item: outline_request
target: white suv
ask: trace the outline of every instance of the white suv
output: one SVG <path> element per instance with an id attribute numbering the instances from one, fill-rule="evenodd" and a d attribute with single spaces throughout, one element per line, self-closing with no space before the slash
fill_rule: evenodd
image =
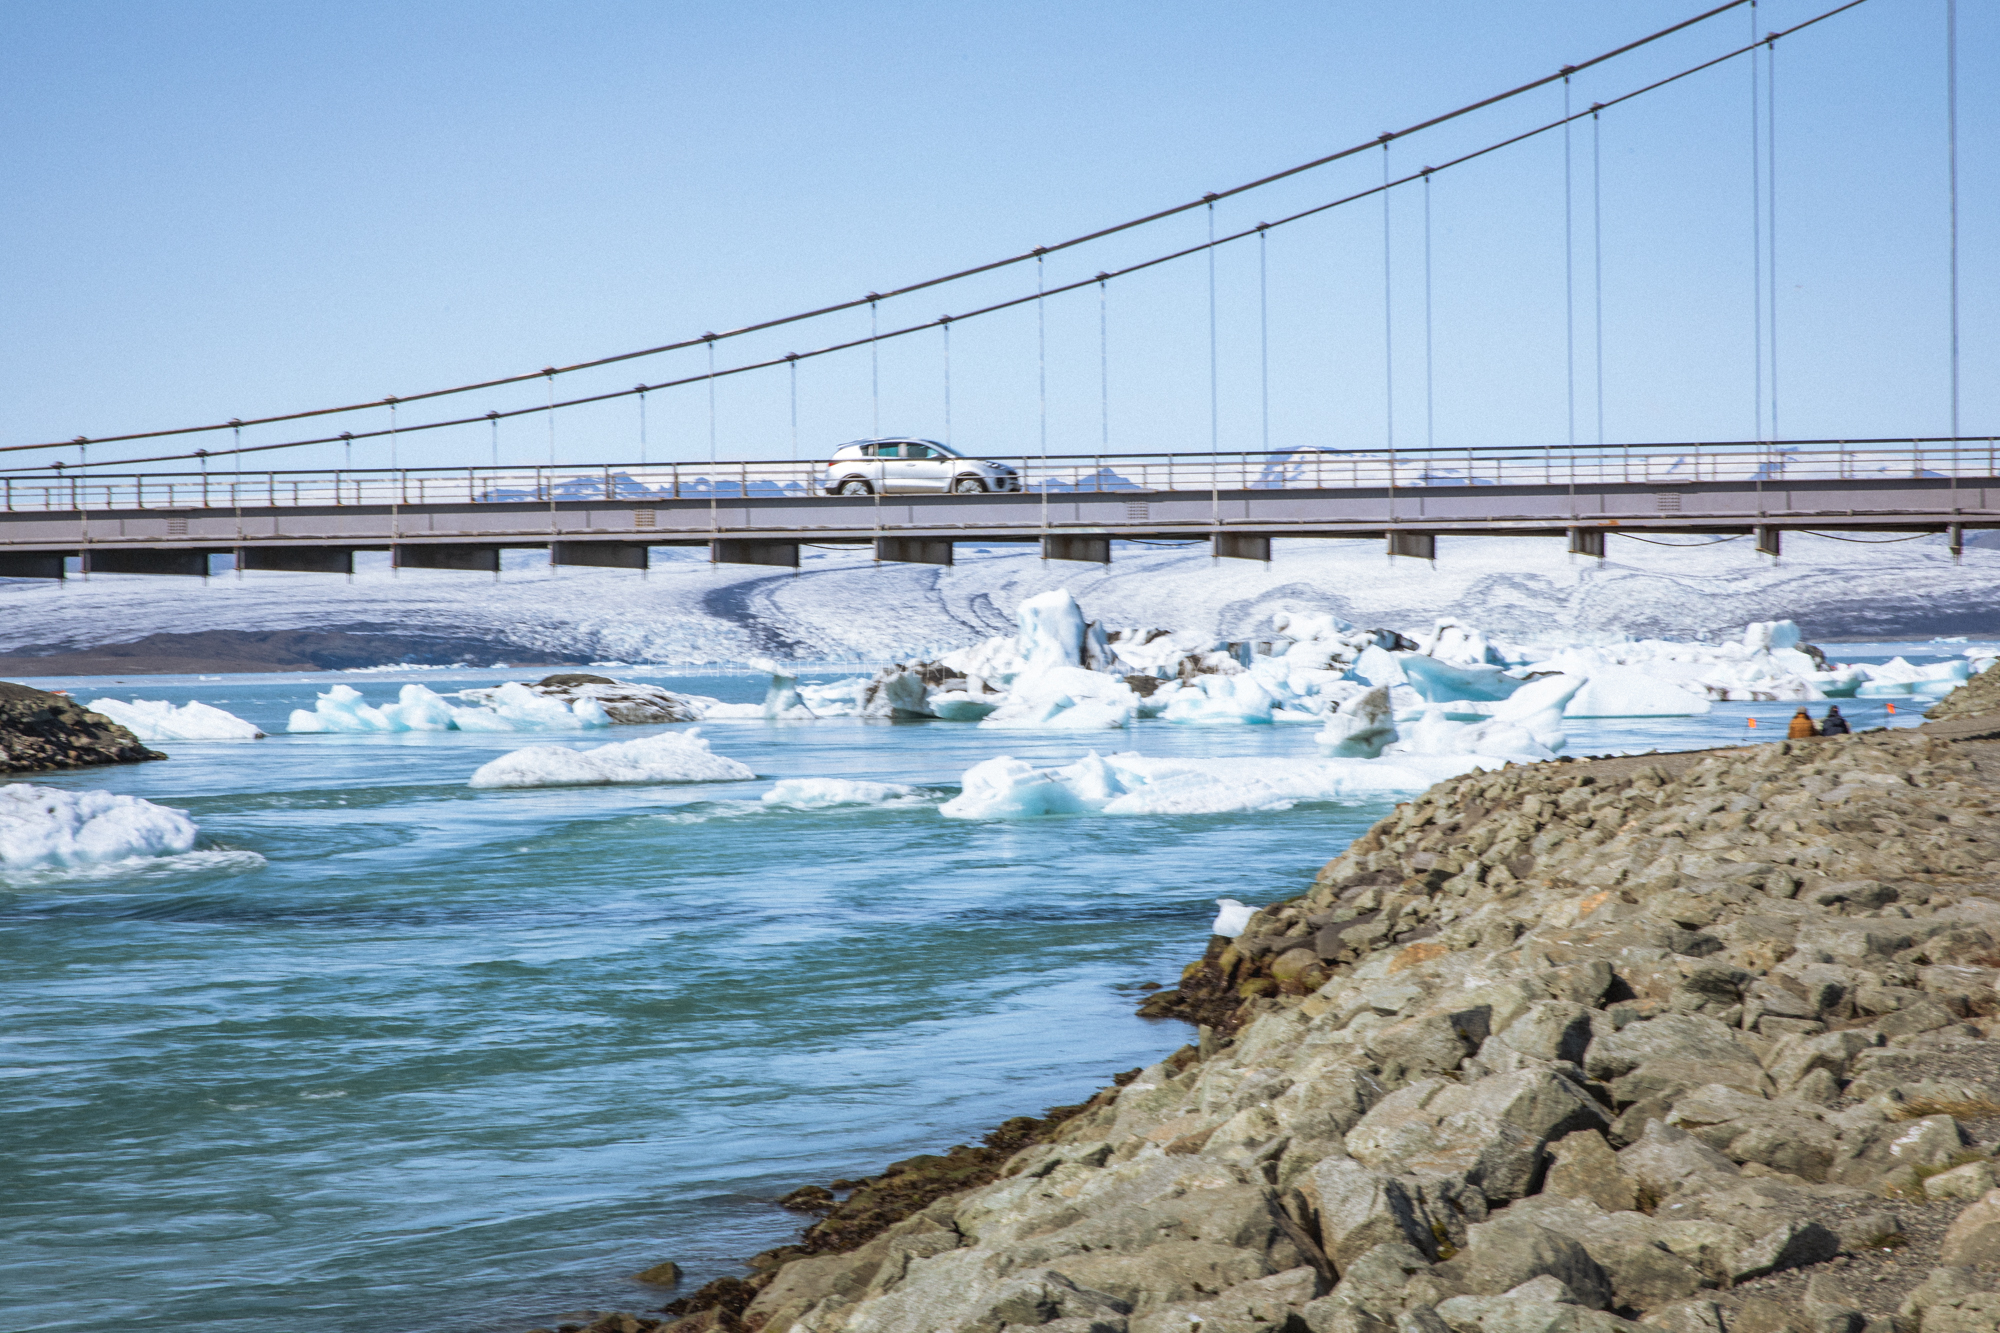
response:
<path id="1" fill-rule="evenodd" d="M 981 493 L 991 491 L 1018 491 L 1022 488 L 1016 470 L 998 463 L 963 457 L 937 441 L 898 438 L 858 441 L 839 446 L 827 468 L 822 487 L 828 495 L 865 495 L 877 493 Z"/>

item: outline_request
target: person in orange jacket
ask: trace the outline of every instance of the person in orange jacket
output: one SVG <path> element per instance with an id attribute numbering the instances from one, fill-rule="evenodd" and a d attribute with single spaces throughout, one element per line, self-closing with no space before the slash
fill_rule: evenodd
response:
<path id="1" fill-rule="evenodd" d="M 1810 738 L 1819 735 L 1818 727 L 1802 705 L 1791 720 L 1788 730 L 1788 739 Z"/>

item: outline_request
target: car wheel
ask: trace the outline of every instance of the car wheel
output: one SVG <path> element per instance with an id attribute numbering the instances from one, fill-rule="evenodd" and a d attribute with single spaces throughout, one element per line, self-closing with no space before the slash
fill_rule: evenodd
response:
<path id="1" fill-rule="evenodd" d="M 872 488 L 867 481 L 857 478 L 849 478 L 840 483 L 835 494 L 856 496 L 872 494 Z"/>
<path id="2" fill-rule="evenodd" d="M 977 494 L 986 492 L 986 486 L 979 478 L 969 476 L 956 479 L 952 489 L 955 493 L 964 494 Z"/>

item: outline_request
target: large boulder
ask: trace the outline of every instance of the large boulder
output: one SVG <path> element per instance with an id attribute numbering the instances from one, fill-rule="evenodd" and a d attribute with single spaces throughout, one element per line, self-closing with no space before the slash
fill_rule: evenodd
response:
<path id="1" fill-rule="evenodd" d="M 1574 1082 L 1543 1066 L 1461 1084 L 1433 1078 L 1411 1085 L 1385 1098 L 1346 1135 L 1347 1153 L 1366 1166 L 1420 1176 L 1459 1176 L 1496 1204 L 1523 1197 L 1540 1187 L 1548 1142 L 1579 1130 L 1604 1128 L 1608 1124 L 1600 1107 Z"/>
<path id="2" fill-rule="evenodd" d="M 1610 1304 L 1614 1290 L 1610 1278 L 1580 1242 L 1530 1221 L 1502 1215 L 1470 1227 L 1466 1252 L 1437 1267 L 1441 1277 L 1470 1296 L 1498 1296 L 1544 1275 L 1558 1279 L 1586 1308 L 1602 1310 Z"/>
<path id="3" fill-rule="evenodd" d="M 1948 1266 L 1978 1269 L 1987 1272 L 2000 1272 L 2000 1189 L 1994 1189 L 1962 1211 L 1946 1232 L 1940 1248 L 1940 1262 Z"/>
<path id="4" fill-rule="evenodd" d="M 0 774 L 27 773 L 164 759 L 168 756 L 145 747 L 130 730 L 74 703 L 66 696 L 0 680 Z"/>

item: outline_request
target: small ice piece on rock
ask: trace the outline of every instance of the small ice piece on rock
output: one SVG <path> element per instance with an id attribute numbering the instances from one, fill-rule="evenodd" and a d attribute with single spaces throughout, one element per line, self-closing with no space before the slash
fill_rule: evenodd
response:
<path id="1" fill-rule="evenodd" d="M 21 783 L 0 786 L 0 866 L 11 869 L 113 862 L 132 858 L 184 854 L 195 848 L 198 827 L 182 812 L 134 797 L 90 790 L 76 792 Z"/>
<path id="2" fill-rule="evenodd" d="M 542 786 L 749 780 L 757 775 L 738 761 L 711 753 L 707 742 L 694 730 L 602 745 L 584 750 L 552 745 L 527 747 L 502 756 L 476 769 L 467 784 L 474 788 L 518 788 Z"/>
<path id="3" fill-rule="evenodd" d="M 142 742 L 158 742 L 254 739 L 265 736 L 254 725 L 226 711 L 201 702 L 193 702 L 177 707 L 168 702 L 136 699 L 127 702 L 109 698 L 91 700 L 86 707 L 127 728 Z"/>
<path id="4" fill-rule="evenodd" d="M 1211 934 L 1233 939 L 1242 935 L 1255 911 L 1254 907 L 1232 898 L 1214 899 L 1219 909 L 1211 927 Z"/>

